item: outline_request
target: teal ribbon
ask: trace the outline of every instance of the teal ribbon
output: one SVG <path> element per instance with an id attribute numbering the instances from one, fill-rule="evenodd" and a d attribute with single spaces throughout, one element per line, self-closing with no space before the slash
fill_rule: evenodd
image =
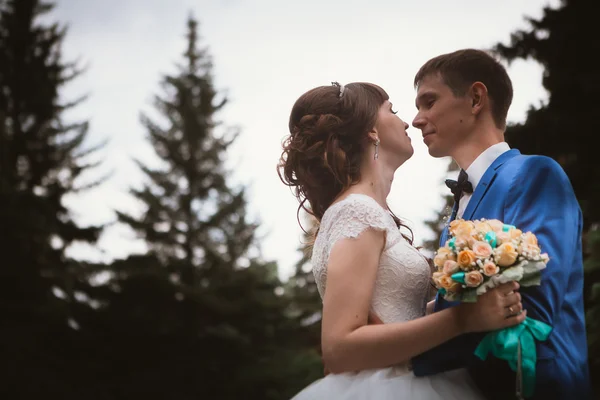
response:
<path id="1" fill-rule="evenodd" d="M 512 229 L 516 229 L 517 228 L 513 225 L 505 224 L 503 224 L 503 231 L 506 232 L 507 232 Z"/>
<path id="2" fill-rule="evenodd" d="M 513 371 L 522 376 L 523 390 L 524 397 L 529 397 L 533 395 L 535 386 L 535 374 L 537 357 L 535 340 L 546 341 L 552 329 L 551 326 L 540 321 L 527 317 L 521 324 L 511 327 L 488 333 L 479 344 L 475 351 L 475 355 L 484 361 L 490 353 L 500 359 L 506 360 Z M 519 361 L 518 354 L 519 342 L 521 347 L 521 368 L 518 368 Z"/>
<path id="3" fill-rule="evenodd" d="M 455 246 L 456 238 L 457 237 L 453 237 L 449 242 L 448 245 L 452 250 L 456 250 L 456 244 Z"/>
<path id="4" fill-rule="evenodd" d="M 460 283 L 465 284 L 465 279 L 464 281 L 465 273 L 463 272 L 458 272 L 451 275 L 451 279 L 456 282 Z"/>
<path id="5" fill-rule="evenodd" d="M 485 241 L 487 241 L 493 249 L 497 247 L 497 236 L 495 232 L 491 231 L 489 232 L 487 232 L 485 236 Z"/>

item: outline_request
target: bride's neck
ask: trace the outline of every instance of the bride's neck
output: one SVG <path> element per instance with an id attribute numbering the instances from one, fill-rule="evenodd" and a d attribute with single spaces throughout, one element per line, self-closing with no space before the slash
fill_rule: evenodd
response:
<path id="1" fill-rule="evenodd" d="M 349 192 L 362 193 L 373 197 L 383 208 L 387 208 L 387 198 L 391 190 L 391 186 L 393 181 L 395 169 L 388 167 L 382 162 L 374 162 L 366 168 L 361 171 L 361 181 L 349 189 Z"/>

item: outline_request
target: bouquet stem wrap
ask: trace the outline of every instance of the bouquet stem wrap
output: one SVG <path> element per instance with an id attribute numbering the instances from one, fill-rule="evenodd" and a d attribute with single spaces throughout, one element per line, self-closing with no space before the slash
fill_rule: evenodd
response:
<path id="1" fill-rule="evenodd" d="M 511 369 L 517 373 L 517 382 L 522 383 L 523 387 L 522 392 L 525 397 L 531 397 L 534 392 L 535 385 L 536 361 L 537 357 L 535 340 L 542 341 L 546 341 L 552 330 L 551 326 L 543 322 L 527 317 L 521 324 L 507 328 L 488 333 L 479 344 L 475 351 L 475 355 L 484 361 L 490 353 L 496 357 L 507 361 Z M 521 389 L 518 386 L 517 395 Z"/>

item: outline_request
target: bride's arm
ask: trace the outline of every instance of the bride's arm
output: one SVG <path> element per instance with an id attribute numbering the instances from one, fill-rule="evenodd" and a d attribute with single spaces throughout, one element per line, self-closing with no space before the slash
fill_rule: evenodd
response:
<path id="1" fill-rule="evenodd" d="M 335 373 L 385 367 L 405 361 L 463 333 L 474 331 L 495 329 L 520 323 L 525 317 L 523 312 L 517 317 L 505 318 L 506 306 L 520 307 L 520 297 L 517 293 L 507 296 L 499 295 L 498 291 L 492 291 L 480 297 L 477 303 L 459 306 L 437 312 L 415 320 L 399 323 L 375 325 L 368 325 L 368 318 L 379 262 L 379 258 L 384 245 L 384 232 L 368 229 L 355 239 L 342 239 L 334 245 L 329 258 L 326 287 L 324 298 L 322 326 L 322 346 L 324 363 L 331 372 Z M 503 286 L 506 294 L 518 287 L 516 283 Z M 468 312 L 469 318 L 464 317 Z"/>

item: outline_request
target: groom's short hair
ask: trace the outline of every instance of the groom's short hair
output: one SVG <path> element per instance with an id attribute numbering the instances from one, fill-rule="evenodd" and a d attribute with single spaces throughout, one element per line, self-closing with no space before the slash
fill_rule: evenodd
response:
<path id="1" fill-rule="evenodd" d="M 491 113 L 497 127 L 505 130 L 508 111 L 512 101 L 513 93 L 512 83 L 505 68 L 493 57 L 485 51 L 474 49 L 463 49 L 454 52 L 440 55 L 431 59 L 424 64 L 417 73 L 414 80 L 415 89 L 422 80 L 431 75 L 439 74 L 447 86 L 451 89 L 455 96 L 464 96 L 472 84 L 476 82 L 482 82 L 487 88 L 489 97 L 491 101 Z"/>

